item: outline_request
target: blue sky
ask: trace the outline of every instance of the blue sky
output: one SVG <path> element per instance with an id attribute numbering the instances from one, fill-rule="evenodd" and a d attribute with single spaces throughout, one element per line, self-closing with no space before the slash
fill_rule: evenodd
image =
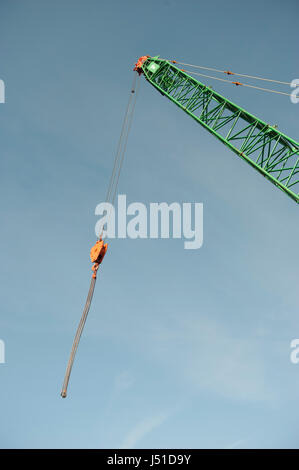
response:
<path id="1" fill-rule="evenodd" d="M 175 1 L 13 1 L 0 2 L 0 77 L 6 84 L 6 103 L 0 105 L 1 143 L 1 310 L 0 337 L 6 344 L 6 364 L 0 364 L 0 447 L 7 448 L 70 448 L 281 447 L 298 447 L 298 412 L 299 366 L 290 363 L 290 341 L 299 337 L 298 310 L 298 206 L 238 158 L 149 85 L 143 78 L 119 189 L 130 202 L 204 202 L 204 242 L 200 251 L 184 250 L 182 240 L 113 240 L 105 260 L 71 378 L 68 399 L 61 400 L 60 390 L 73 337 L 81 314 L 90 281 L 89 249 L 94 242 L 95 207 L 105 196 L 136 59 L 145 54 L 174 58 L 186 62 L 289 81 L 299 77 L 298 54 L 298 3 L 294 1 Z M 288 98 L 214 82 L 213 88 L 298 141 L 299 105 L 292 104 Z"/>

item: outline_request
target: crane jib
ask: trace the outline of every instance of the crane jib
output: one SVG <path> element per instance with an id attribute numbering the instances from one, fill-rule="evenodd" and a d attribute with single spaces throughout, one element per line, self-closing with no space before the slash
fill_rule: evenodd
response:
<path id="1" fill-rule="evenodd" d="M 189 75 L 168 61 L 157 57 L 142 56 L 136 65 L 135 70 L 144 74 L 145 78 L 159 91 L 166 96 L 233 151 L 299 204 L 299 143 L 290 138 L 274 127 L 264 122 Z"/>

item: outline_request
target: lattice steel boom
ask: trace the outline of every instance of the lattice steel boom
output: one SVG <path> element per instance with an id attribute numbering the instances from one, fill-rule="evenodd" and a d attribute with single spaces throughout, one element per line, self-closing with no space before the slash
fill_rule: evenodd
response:
<path id="1" fill-rule="evenodd" d="M 135 68 L 139 73 L 143 73 L 145 77 L 153 86 L 177 105 L 233 151 L 299 204 L 299 144 L 278 130 L 249 113 L 210 88 L 195 79 L 168 61 L 159 58 L 159 56 L 153 57 L 144 56 L 140 58 Z"/>

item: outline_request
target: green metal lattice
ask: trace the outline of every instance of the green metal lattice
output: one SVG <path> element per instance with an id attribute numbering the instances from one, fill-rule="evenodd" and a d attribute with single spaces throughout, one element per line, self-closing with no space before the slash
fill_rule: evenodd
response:
<path id="1" fill-rule="evenodd" d="M 195 79 L 171 63 L 156 56 L 148 58 L 142 65 L 143 72 L 147 80 L 157 89 L 225 144 L 233 151 L 299 204 L 299 144 L 278 130 L 249 113 L 210 88 Z"/>

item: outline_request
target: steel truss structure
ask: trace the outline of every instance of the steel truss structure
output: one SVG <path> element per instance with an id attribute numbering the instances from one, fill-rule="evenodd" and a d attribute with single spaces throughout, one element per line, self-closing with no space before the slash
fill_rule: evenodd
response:
<path id="1" fill-rule="evenodd" d="M 299 204 L 299 144 L 275 128 L 249 113 L 210 88 L 192 77 L 171 63 L 156 56 L 147 58 L 143 63 L 141 69 L 147 80 L 160 92 L 167 97 L 188 114 L 233 151 Z"/>

